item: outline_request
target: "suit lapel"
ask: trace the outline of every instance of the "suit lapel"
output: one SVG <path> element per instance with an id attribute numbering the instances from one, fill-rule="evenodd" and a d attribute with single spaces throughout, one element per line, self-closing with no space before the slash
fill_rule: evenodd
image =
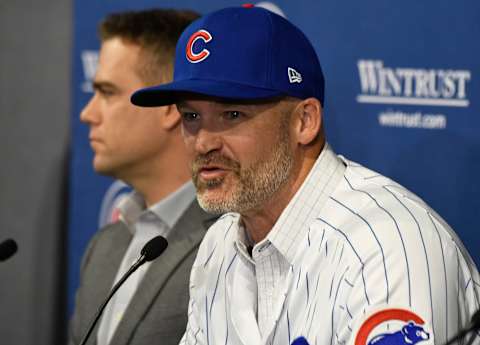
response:
<path id="1" fill-rule="evenodd" d="M 189 207 L 172 229 L 169 238 L 169 245 L 163 254 L 152 263 L 141 282 L 126 311 L 111 341 L 111 344 L 120 345 L 128 344 L 129 340 L 138 324 L 146 313 L 156 297 L 161 291 L 169 278 L 175 271 L 179 264 L 193 251 L 197 249 L 208 227 L 214 222 L 215 218 L 207 214 L 201 209 L 195 200 Z"/>

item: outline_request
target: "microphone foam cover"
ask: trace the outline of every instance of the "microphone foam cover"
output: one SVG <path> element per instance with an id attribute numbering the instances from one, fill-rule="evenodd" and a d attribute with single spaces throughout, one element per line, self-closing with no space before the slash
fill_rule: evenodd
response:
<path id="1" fill-rule="evenodd" d="M 147 262 L 155 259 L 162 254 L 167 247 L 168 246 L 168 242 L 167 241 L 164 237 L 160 236 L 156 236 L 149 241 L 145 244 L 141 251 L 141 255 L 145 256 L 145 259 Z"/>
<path id="2" fill-rule="evenodd" d="M 12 239 L 8 239 L 1 243 L 0 244 L 0 261 L 2 261 L 6 260 L 16 253 L 16 252 L 18 248 L 17 243 Z"/>

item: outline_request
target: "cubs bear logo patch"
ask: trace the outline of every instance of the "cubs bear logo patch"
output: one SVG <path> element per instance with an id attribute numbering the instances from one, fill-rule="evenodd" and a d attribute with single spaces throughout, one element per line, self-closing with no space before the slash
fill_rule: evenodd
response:
<path id="1" fill-rule="evenodd" d="M 386 309 L 377 312 L 368 317 L 362 324 L 358 330 L 355 340 L 355 345 L 414 345 L 426 341 L 430 339 L 430 333 L 425 329 L 426 325 L 424 320 L 416 314 L 411 311 L 403 309 Z M 392 325 L 387 332 L 379 332 L 379 326 L 387 324 Z"/>
<path id="2" fill-rule="evenodd" d="M 420 326 L 412 322 L 410 322 L 404 326 L 403 326 L 401 330 L 391 333 L 385 333 L 377 335 L 371 339 L 368 343 L 368 345 L 399 344 L 416 344 L 419 342 L 429 339 L 429 334 Z"/>

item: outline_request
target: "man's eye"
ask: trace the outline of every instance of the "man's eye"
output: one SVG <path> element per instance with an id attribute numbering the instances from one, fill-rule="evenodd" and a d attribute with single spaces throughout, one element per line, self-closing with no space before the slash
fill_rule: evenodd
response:
<path id="1" fill-rule="evenodd" d="M 184 112 L 182 115 L 183 120 L 189 122 L 189 121 L 193 121 L 199 118 L 199 114 L 194 112 Z"/>
<path id="2" fill-rule="evenodd" d="M 229 119 L 237 119 L 241 117 L 242 115 L 243 114 L 239 111 L 227 111 L 226 113 L 225 111 L 225 116 Z"/>
<path id="3" fill-rule="evenodd" d="M 105 97 L 109 97 L 113 95 L 115 91 L 108 89 L 99 88 L 98 90 L 97 88 L 97 91 L 101 96 Z"/>

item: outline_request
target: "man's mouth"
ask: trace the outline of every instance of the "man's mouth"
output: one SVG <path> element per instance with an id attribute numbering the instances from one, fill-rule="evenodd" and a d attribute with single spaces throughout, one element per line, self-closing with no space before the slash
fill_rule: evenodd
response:
<path id="1" fill-rule="evenodd" d="M 227 168 L 220 166 L 211 165 L 207 166 L 203 166 L 198 169 L 198 175 L 202 180 L 206 180 L 206 181 L 214 179 L 218 179 L 223 177 L 227 174 L 228 170 Z"/>
<path id="2" fill-rule="evenodd" d="M 90 137 L 89 140 L 90 145 L 93 150 L 95 151 L 97 149 L 101 148 L 102 145 L 103 147 L 103 141 L 100 139 L 96 137 Z"/>

